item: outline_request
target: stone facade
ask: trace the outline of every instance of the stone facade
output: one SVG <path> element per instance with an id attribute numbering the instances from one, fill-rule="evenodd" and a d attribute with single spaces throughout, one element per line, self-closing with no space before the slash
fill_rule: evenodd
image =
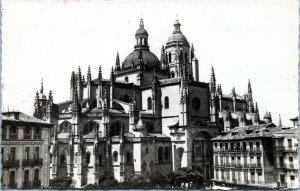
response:
<path id="1" fill-rule="evenodd" d="M 210 139 L 219 135 L 220 130 L 228 130 L 234 127 L 236 120 L 241 124 L 254 124 L 259 122 L 258 108 L 253 106 L 252 91 L 250 81 L 248 91 L 243 98 L 234 93 L 230 96 L 222 94 L 221 85 L 217 85 L 214 70 L 212 69 L 212 77 L 209 83 L 199 81 L 199 64 L 194 52 L 194 48 L 182 33 L 180 22 L 176 20 L 173 33 L 166 44 L 162 46 L 160 59 L 149 50 L 148 35 L 141 18 L 140 26 L 135 35 L 136 41 L 133 52 L 128 55 L 121 64 L 118 52 L 115 66 L 111 71 L 110 79 L 103 79 L 100 65 L 97 78 L 93 79 L 89 66 L 86 78 L 82 75 L 81 68 L 71 73 L 70 90 L 70 100 L 62 103 L 54 104 L 52 95 L 39 97 L 38 92 L 35 103 L 35 116 L 54 124 L 55 127 L 51 134 L 51 145 L 50 154 L 51 158 L 50 171 L 50 178 L 65 176 L 72 177 L 74 187 L 81 187 L 87 184 L 98 183 L 104 177 L 112 176 L 119 181 L 124 181 L 133 174 L 141 174 L 146 177 L 157 171 L 165 173 L 184 167 L 194 168 L 201 172 L 205 180 L 213 178 L 212 159 L 212 144 Z"/>
<path id="2" fill-rule="evenodd" d="M 49 186 L 50 170 L 49 168 L 50 164 L 49 152 L 50 142 L 50 132 L 53 125 L 39 119 L 32 117 L 20 112 L 2 112 L 2 140 L 1 144 L 2 166 L 2 175 L 1 184 L 3 188 L 46 188 Z"/>

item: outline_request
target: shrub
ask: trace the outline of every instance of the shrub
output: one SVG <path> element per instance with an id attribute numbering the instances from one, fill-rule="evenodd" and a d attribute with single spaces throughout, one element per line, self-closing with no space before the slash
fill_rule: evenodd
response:
<path id="1" fill-rule="evenodd" d="M 49 186 L 50 188 L 59 189 L 63 189 L 70 188 L 70 186 L 72 182 L 72 178 L 70 177 L 58 177 L 49 181 Z"/>

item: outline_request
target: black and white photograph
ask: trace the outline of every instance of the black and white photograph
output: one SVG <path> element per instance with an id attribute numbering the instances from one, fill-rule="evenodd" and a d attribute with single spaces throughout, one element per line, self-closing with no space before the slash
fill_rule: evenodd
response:
<path id="1" fill-rule="evenodd" d="M 122 190 L 126 189 L 177 190 L 290 190 L 299 188 L 298 127 L 298 71 L 299 53 L 298 48 L 299 0 L 144 0 L 1 0 L 1 170 L 1 189 L 53 189 Z"/>

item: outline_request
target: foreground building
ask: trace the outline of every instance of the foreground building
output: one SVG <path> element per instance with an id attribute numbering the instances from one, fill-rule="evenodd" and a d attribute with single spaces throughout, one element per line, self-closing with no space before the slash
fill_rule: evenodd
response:
<path id="1" fill-rule="evenodd" d="M 2 175 L 1 184 L 3 188 L 44 188 L 49 186 L 49 181 L 50 173 L 49 169 L 50 163 L 49 153 L 50 139 L 50 132 L 53 125 L 41 120 L 23 113 L 14 111 L 15 112 L 2 112 L 2 140 L 1 145 L 2 167 Z"/>
<path id="2" fill-rule="evenodd" d="M 298 127 L 283 127 L 280 120 L 279 126 L 277 127 L 272 123 L 270 123 L 271 117 L 270 113 L 267 112 L 264 118 L 267 121 L 263 124 L 237 127 L 236 127 L 212 139 L 213 144 L 214 172 L 214 176 L 213 180 L 217 182 L 253 186 L 291 188 L 298 188 L 299 184 L 298 169 L 299 169 L 298 160 Z"/>
<path id="3" fill-rule="evenodd" d="M 218 135 L 220 131 L 228 131 L 237 124 L 259 124 L 258 108 L 254 106 L 250 81 L 248 85 L 248 92 L 242 96 L 236 95 L 234 87 L 231 94 L 227 95 L 222 93 L 221 85 L 216 83 L 216 77 L 212 67 L 211 79 L 208 83 L 199 81 L 199 64 L 195 54 L 193 45 L 188 42 L 186 37 L 182 34 L 181 25 L 177 19 L 174 25 L 174 30 L 161 50 L 160 60 L 150 50 L 148 40 L 148 33 L 141 18 L 140 26 L 135 35 L 136 43 L 132 52 L 121 63 L 118 53 L 115 66 L 111 71 L 110 79 L 103 79 L 100 65 L 98 77 L 93 80 L 89 67 L 86 78 L 82 74 L 80 66 L 77 73 L 71 72 L 70 89 L 70 99 L 66 102 L 55 104 L 51 92 L 48 98 L 43 93 L 43 86 L 36 96 L 34 116 L 56 125 L 52 133 L 50 153 L 51 157 L 50 172 L 50 179 L 63 176 L 72 176 L 74 187 L 81 187 L 87 184 L 99 183 L 103 177 L 111 176 L 120 181 L 124 181 L 133 174 L 141 174 L 146 177 L 157 171 L 164 173 L 177 170 L 181 167 L 187 167 L 199 170 L 203 175 L 204 181 L 213 178 L 212 157 L 212 150 L 213 146 L 210 140 Z"/>

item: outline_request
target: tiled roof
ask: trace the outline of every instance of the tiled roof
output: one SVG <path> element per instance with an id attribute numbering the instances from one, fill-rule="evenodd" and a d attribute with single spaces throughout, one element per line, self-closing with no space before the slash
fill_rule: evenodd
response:
<path id="1" fill-rule="evenodd" d="M 287 129 L 280 131 L 276 132 L 272 135 L 275 137 L 283 137 L 288 136 L 292 135 L 290 136 L 296 136 L 297 138 L 298 134 L 298 128 L 289 128 L 291 129 Z"/>
<path id="2" fill-rule="evenodd" d="M 24 122 L 39 123 L 46 124 L 50 125 L 50 123 L 46 123 L 48 122 L 42 120 L 26 114 L 21 112 L 16 111 L 14 112 L 2 112 L 2 120 L 5 121 L 9 121 Z M 15 115 L 18 115 L 18 118 L 15 118 Z"/>
<path id="3" fill-rule="evenodd" d="M 273 134 L 278 131 L 281 131 L 282 129 L 278 127 L 275 127 L 273 123 L 267 123 L 269 124 L 257 125 L 253 125 L 240 127 L 236 127 L 232 129 L 224 135 L 220 135 L 212 139 L 213 140 L 238 140 L 250 138 L 268 137 L 272 137 Z"/>

